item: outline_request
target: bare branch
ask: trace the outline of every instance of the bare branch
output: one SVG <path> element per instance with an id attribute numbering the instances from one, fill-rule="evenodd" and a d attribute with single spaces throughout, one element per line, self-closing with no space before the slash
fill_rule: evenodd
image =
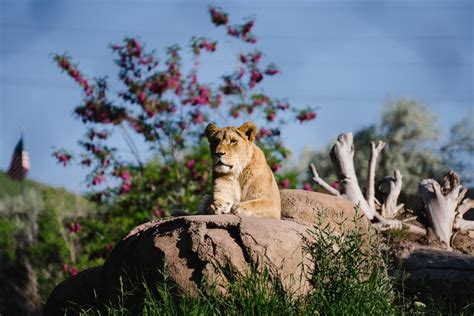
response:
<path id="1" fill-rule="evenodd" d="M 405 230 L 410 233 L 415 235 L 422 236 L 426 235 L 426 229 L 409 223 L 408 224 L 407 220 L 402 221 L 394 219 L 387 219 L 382 217 L 378 214 L 377 218 L 380 222 L 373 224 L 374 228 L 380 231 L 392 231 Z M 412 221 L 412 218 L 408 219 Z"/>
<path id="2" fill-rule="evenodd" d="M 321 178 L 317 172 L 316 167 L 313 165 L 315 164 L 310 164 L 310 169 L 313 175 L 313 181 L 314 181 L 326 191 L 331 195 L 340 196 L 340 192 L 327 183 Z"/>
<path id="3" fill-rule="evenodd" d="M 467 211 L 474 208 L 474 200 L 472 200 L 468 198 L 466 198 L 458 207 L 456 210 L 457 214 L 458 212 L 458 217 L 462 217 Z"/>
<path id="4" fill-rule="evenodd" d="M 404 204 L 397 205 L 397 201 L 401 191 L 402 187 L 402 176 L 399 170 L 396 170 L 393 177 L 386 177 L 385 179 L 390 185 L 389 193 L 382 206 L 382 215 L 387 218 L 394 218 L 404 206 Z"/>
<path id="5" fill-rule="evenodd" d="M 442 185 L 438 184 L 434 179 L 427 179 L 420 181 L 419 190 L 426 206 L 427 214 L 434 232 L 447 247 L 451 250 L 451 238 L 453 234 L 453 228 L 466 226 L 463 222 L 462 218 L 459 218 L 457 208 L 466 193 L 466 189 L 464 189 L 460 183 L 460 177 L 454 172 L 451 169 L 444 177 Z M 457 216 L 457 222 L 455 227 L 455 220 Z"/>
<path id="6" fill-rule="evenodd" d="M 461 219 L 456 219 L 453 227 L 461 231 L 474 231 L 474 221 Z"/>
<path id="7" fill-rule="evenodd" d="M 462 203 L 457 206 L 456 213 L 457 213 L 454 224 L 454 228 L 455 228 L 461 231 L 470 231 L 470 230 L 474 231 L 474 221 L 470 220 L 467 220 L 463 219 L 463 215 L 469 210 L 474 208 L 474 200 L 467 198 L 468 199 L 464 199 Z M 465 192 L 464 193 L 465 189 L 460 195 L 464 196 Z"/>
<path id="8" fill-rule="evenodd" d="M 366 199 L 370 208 L 375 210 L 375 203 L 374 199 L 375 195 L 375 172 L 378 156 L 385 146 L 385 143 L 380 140 L 377 145 L 373 142 L 371 142 L 371 156 L 369 161 L 368 176 L 368 186 L 366 194 Z"/>
<path id="9" fill-rule="evenodd" d="M 357 205 L 359 205 L 362 210 L 369 220 L 373 220 L 377 214 L 375 207 L 371 208 L 365 199 L 359 186 L 358 180 L 355 171 L 353 160 L 354 153 L 353 138 L 352 133 L 346 133 L 338 136 L 337 142 L 332 148 L 330 154 L 333 166 L 338 176 L 343 197 Z"/>

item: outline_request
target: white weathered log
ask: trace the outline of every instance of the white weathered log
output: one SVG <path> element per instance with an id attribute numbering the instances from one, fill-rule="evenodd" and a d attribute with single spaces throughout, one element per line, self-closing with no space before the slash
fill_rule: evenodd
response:
<path id="1" fill-rule="evenodd" d="M 377 160 L 380 153 L 385 146 L 385 142 L 379 141 L 377 145 L 373 142 L 371 142 L 371 156 L 369 161 L 368 176 L 368 181 L 367 179 L 368 186 L 366 194 L 366 199 L 371 209 L 375 209 L 375 172 Z"/>
<path id="2" fill-rule="evenodd" d="M 454 228 L 455 228 L 460 231 L 470 231 L 470 230 L 474 231 L 474 221 L 472 220 L 467 220 L 463 219 L 463 215 L 469 210 L 474 208 L 474 200 L 472 200 L 467 198 L 463 200 L 463 201 L 458 207 L 456 210 L 456 216 L 454 224 Z"/>
<path id="3" fill-rule="evenodd" d="M 340 180 L 340 189 L 342 194 L 347 200 L 352 201 L 356 206 L 357 204 L 371 222 L 377 215 L 376 210 L 371 208 L 363 195 L 359 185 L 354 166 L 353 159 L 354 154 L 353 137 L 352 133 L 346 133 L 338 136 L 336 144 L 333 147 L 330 153 L 333 166 Z"/>
<path id="4" fill-rule="evenodd" d="M 397 205 L 397 201 L 401 191 L 402 187 L 402 176 L 399 170 L 396 170 L 393 177 L 385 177 L 383 183 L 389 183 L 389 191 L 388 195 L 382 205 L 381 209 L 381 213 L 385 218 L 392 219 L 404 208 L 404 203 Z"/>
<path id="5" fill-rule="evenodd" d="M 467 190 L 460 185 L 459 176 L 453 172 L 451 170 L 444 178 L 442 185 L 432 179 L 425 179 L 420 182 L 419 189 L 426 207 L 427 214 L 433 231 L 446 246 L 449 249 L 451 249 L 451 238 L 453 234 L 453 230 L 458 206 L 464 197 Z"/>
<path id="6" fill-rule="evenodd" d="M 310 164 L 310 169 L 313 175 L 313 180 L 325 190 L 332 195 L 340 196 L 351 202 L 359 207 L 373 224 L 374 228 L 380 231 L 395 230 L 400 230 L 405 229 L 409 232 L 418 235 L 426 235 L 425 229 L 403 221 L 385 218 L 377 212 L 375 204 L 382 205 L 375 197 L 375 171 L 377 159 L 385 144 L 380 141 L 377 145 L 371 143 L 372 153 L 368 173 L 369 189 L 366 200 L 359 185 L 354 166 L 353 160 L 354 154 L 353 136 L 350 132 L 338 136 L 337 142 L 332 148 L 330 154 L 331 159 L 339 180 L 340 188 L 340 192 L 328 184 L 319 176 L 314 165 Z M 401 173 L 395 174 L 394 187 L 389 194 L 392 202 L 384 207 L 390 208 L 391 212 L 396 213 L 397 209 L 404 206 L 396 206 L 396 200 L 401 190 Z"/>
<path id="7" fill-rule="evenodd" d="M 311 163 L 310 165 L 310 169 L 313 175 L 313 181 L 320 186 L 326 191 L 330 194 L 336 196 L 340 196 L 340 192 L 336 189 L 323 180 L 319 175 L 314 164 Z"/>

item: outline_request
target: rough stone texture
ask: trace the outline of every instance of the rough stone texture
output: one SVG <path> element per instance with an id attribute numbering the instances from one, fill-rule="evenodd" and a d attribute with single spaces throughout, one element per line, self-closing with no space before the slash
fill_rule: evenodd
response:
<path id="1" fill-rule="evenodd" d="M 300 190 L 294 190 L 286 189 L 280 191 L 281 196 L 282 218 L 310 224 L 320 224 L 324 225 L 329 224 L 337 231 L 339 226 L 333 224 L 341 222 L 341 218 L 346 218 L 345 226 L 349 229 L 353 229 L 356 225 L 364 232 L 369 231 L 369 224 L 362 211 L 356 212 L 354 204 L 342 198 L 326 194 L 315 192 Z"/>
<path id="2" fill-rule="evenodd" d="M 73 301 L 83 304 L 99 307 L 99 302 L 114 302 L 121 284 L 127 290 L 144 281 L 151 287 L 163 278 L 162 272 L 166 261 L 169 281 L 177 285 L 180 291 L 192 295 L 198 294 L 198 288 L 202 281 L 214 282 L 219 285 L 218 289 L 224 292 L 228 277 L 228 267 L 243 274 L 248 273 L 250 265 L 261 271 L 266 267 L 281 280 L 284 287 L 293 293 L 305 293 L 311 289 L 305 274 L 309 271 L 309 261 L 303 250 L 305 244 L 304 239 L 310 226 L 297 222 L 230 215 L 204 215 L 172 218 L 168 220 L 149 222 L 134 228 L 113 250 L 103 267 L 85 271 L 63 282 L 53 291 L 46 305 L 46 315 L 61 315 L 67 301 Z M 133 305 L 140 295 L 125 303 Z"/>
<path id="3" fill-rule="evenodd" d="M 466 255 L 443 250 L 433 249 L 417 249 L 406 257 L 402 259 L 402 264 L 406 277 L 404 285 L 409 292 L 416 295 L 420 300 L 428 300 L 432 299 L 442 304 L 450 304 L 461 308 L 474 301 L 474 257 Z"/>
<path id="4" fill-rule="evenodd" d="M 87 309 L 87 306 L 101 306 L 97 296 L 101 290 L 101 275 L 102 267 L 95 267 L 93 268 L 87 269 L 77 274 L 76 276 L 66 279 L 62 282 L 53 290 L 43 311 L 43 315 L 65 315 L 64 311 L 68 311 L 66 315 L 74 314 L 78 314 L 82 308 Z"/>

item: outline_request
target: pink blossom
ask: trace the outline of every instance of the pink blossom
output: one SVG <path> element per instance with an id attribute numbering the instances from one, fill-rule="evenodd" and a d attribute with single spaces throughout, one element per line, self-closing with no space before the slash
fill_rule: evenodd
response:
<path id="1" fill-rule="evenodd" d="M 75 269 L 74 267 L 70 269 L 69 270 L 68 272 L 70 276 L 72 277 L 76 275 L 77 275 L 78 271 L 76 267 Z"/>
<path id="2" fill-rule="evenodd" d="M 137 95 L 138 101 L 142 104 L 144 104 L 146 100 L 146 94 L 142 91 L 140 91 Z"/>
<path id="3" fill-rule="evenodd" d="M 165 216 L 165 212 L 161 209 L 159 207 L 157 208 L 153 211 L 153 215 L 159 218 L 163 218 Z"/>
<path id="4" fill-rule="evenodd" d="M 279 73 L 279 71 L 276 67 L 276 66 L 272 64 L 268 66 L 264 72 L 267 75 L 271 76 L 275 75 Z"/>
<path id="5" fill-rule="evenodd" d="M 290 183 L 289 179 L 284 179 L 280 182 L 280 186 L 284 189 L 288 188 Z"/>
<path id="6" fill-rule="evenodd" d="M 232 27 L 228 26 L 227 29 L 228 36 L 229 35 L 235 37 L 239 37 L 239 33 L 238 30 Z"/>
<path id="7" fill-rule="evenodd" d="M 53 155 L 58 161 L 58 163 L 62 163 L 65 167 L 69 162 L 72 157 L 72 156 L 63 150 L 61 151 L 57 151 L 53 153 Z"/>
<path id="8" fill-rule="evenodd" d="M 204 118 L 202 114 L 199 114 L 195 116 L 194 119 L 194 123 L 199 124 L 203 123 L 204 122 Z"/>
<path id="9" fill-rule="evenodd" d="M 192 159 L 188 161 L 187 164 L 187 168 L 192 169 L 195 167 L 196 163 L 197 162 L 193 159 Z"/>
<path id="10" fill-rule="evenodd" d="M 122 184 L 119 190 L 119 194 L 124 194 L 130 191 L 132 187 L 132 184 L 130 182 L 126 182 Z"/>
<path id="11" fill-rule="evenodd" d="M 330 184 L 331 186 L 332 187 L 338 190 L 339 190 L 339 181 L 337 180 L 335 181 Z"/>
<path id="12" fill-rule="evenodd" d="M 209 8 L 209 12 L 211 16 L 212 21 L 216 26 L 225 25 L 228 23 L 228 15 L 225 13 L 221 11 L 219 11 L 215 8 L 211 7 Z"/>
<path id="13" fill-rule="evenodd" d="M 307 191 L 314 191 L 314 190 L 311 184 L 310 184 L 306 182 L 303 184 L 303 189 Z"/>
<path id="14" fill-rule="evenodd" d="M 280 168 L 280 165 L 276 163 L 274 164 L 273 164 L 271 168 L 273 172 L 277 172 Z"/>
<path id="15" fill-rule="evenodd" d="M 94 177 L 92 181 L 93 186 L 94 185 L 98 185 L 104 181 L 105 179 L 105 175 L 102 173 L 99 174 L 95 176 Z"/>
<path id="16" fill-rule="evenodd" d="M 276 117 L 275 113 L 273 112 L 269 112 L 266 117 L 268 121 L 274 121 Z"/>
<path id="17" fill-rule="evenodd" d="M 297 117 L 297 119 L 301 122 L 308 121 L 312 120 L 316 118 L 316 113 L 312 111 L 302 111 Z"/>
<path id="18" fill-rule="evenodd" d="M 252 20 L 243 25 L 241 32 L 244 37 L 248 35 L 251 31 L 256 21 Z"/>
<path id="19" fill-rule="evenodd" d="M 132 176 L 130 172 L 126 170 L 124 171 L 122 171 L 120 175 L 120 178 L 125 181 L 131 180 Z"/>
<path id="20" fill-rule="evenodd" d="M 273 134 L 271 130 L 265 128 L 261 128 L 260 131 L 260 137 L 268 137 L 273 135 L 271 134 Z"/>
<path id="21" fill-rule="evenodd" d="M 82 227 L 79 223 L 75 222 L 74 222 L 69 224 L 68 229 L 69 229 L 71 233 L 78 233 L 81 229 Z"/>

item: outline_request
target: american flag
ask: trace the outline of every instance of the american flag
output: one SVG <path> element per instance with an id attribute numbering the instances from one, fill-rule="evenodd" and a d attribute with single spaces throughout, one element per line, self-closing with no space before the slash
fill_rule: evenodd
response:
<path id="1" fill-rule="evenodd" d="M 7 174 L 11 179 L 19 181 L 23 180 L 26 176 L 31 167 L 30 164 L 29 157 L 28 153 L 24 150 L 23 145 L 23 137 L 21 137 L 13 153 L 9 169 L 8 168 Z"/>

